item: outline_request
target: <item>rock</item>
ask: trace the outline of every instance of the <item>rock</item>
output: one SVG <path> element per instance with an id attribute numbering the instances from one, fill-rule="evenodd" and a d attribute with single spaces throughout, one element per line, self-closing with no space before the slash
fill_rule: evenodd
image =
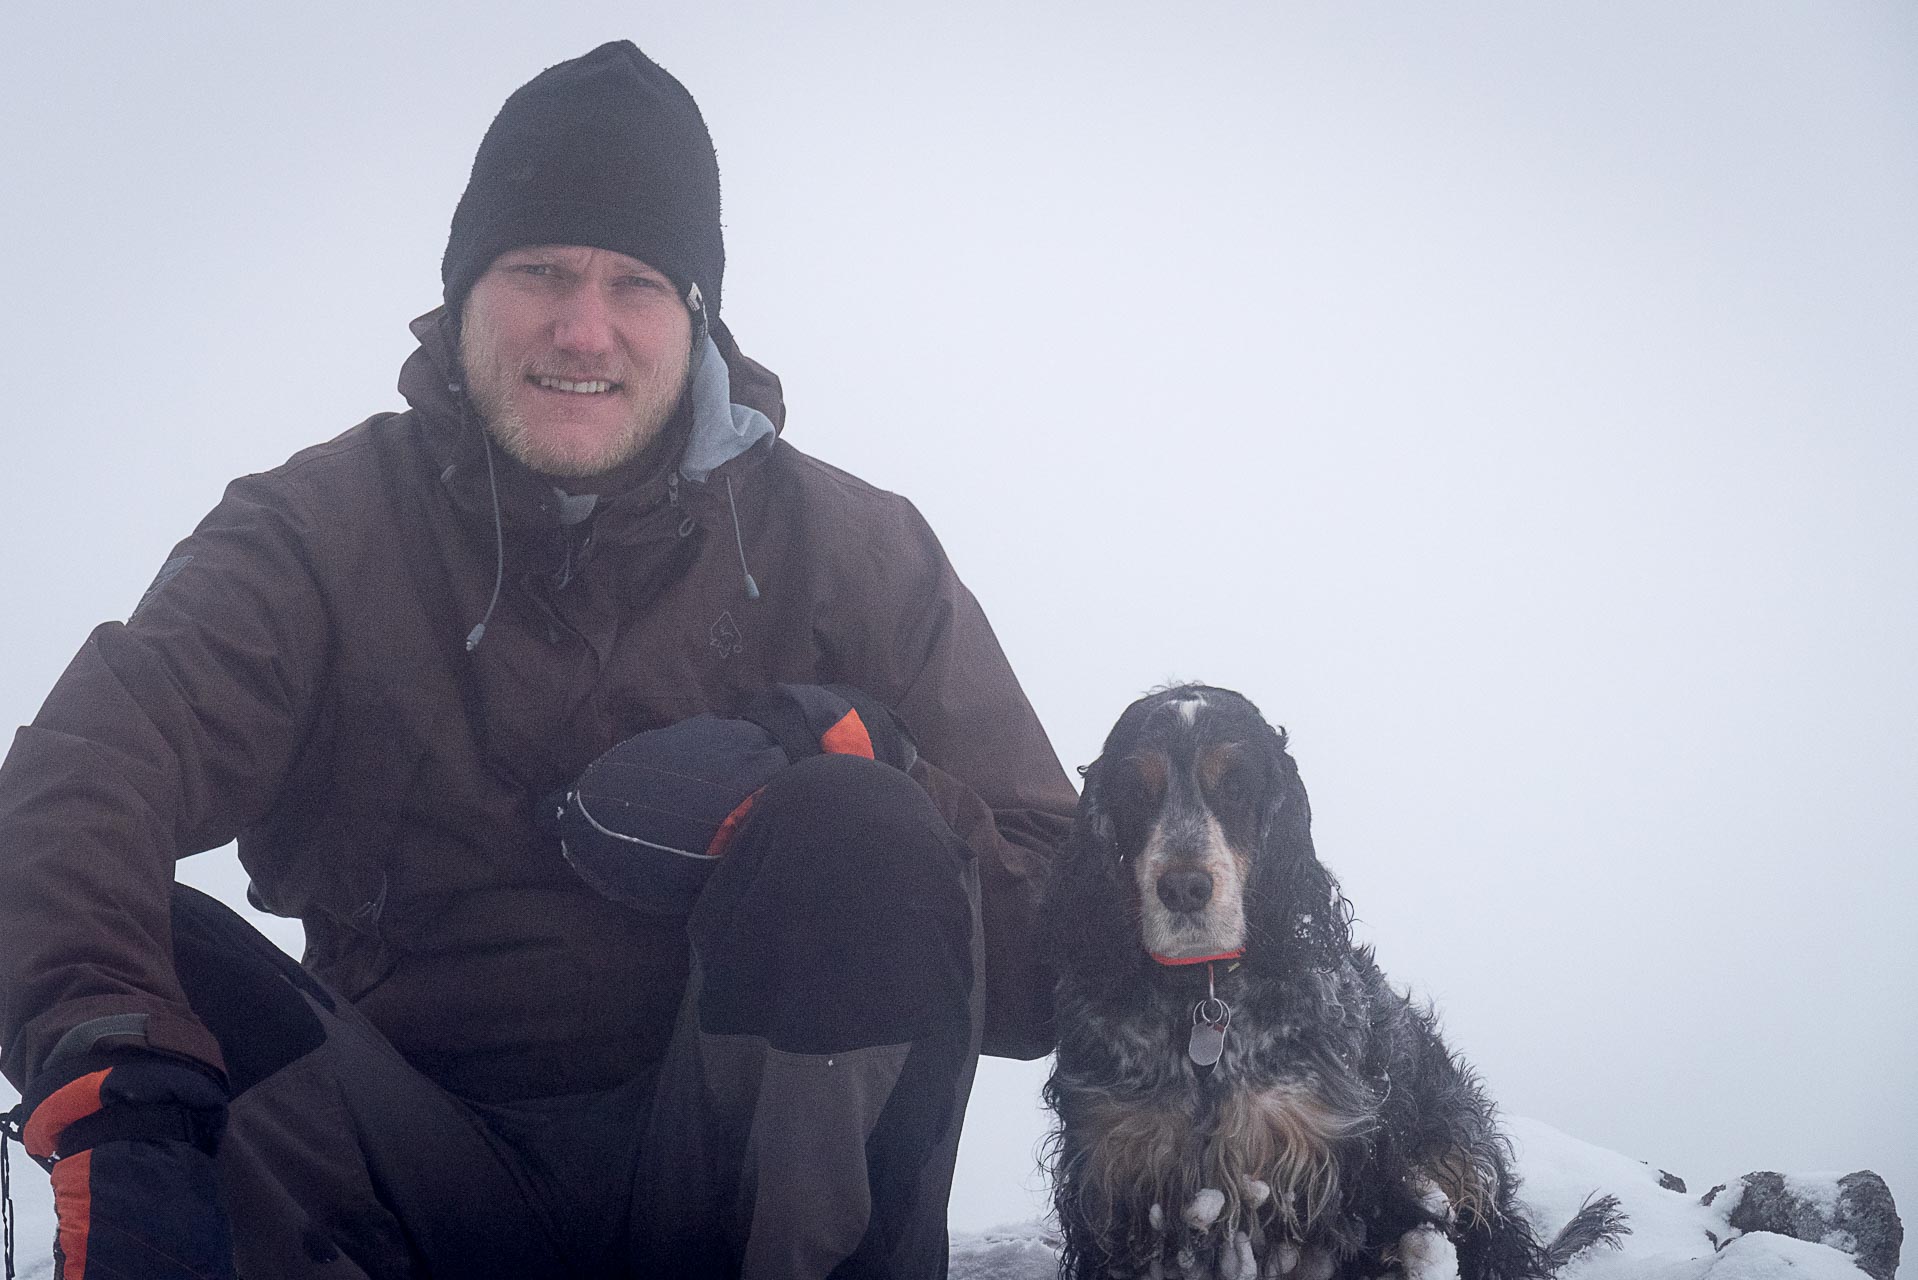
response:
<path id="1" fill-rule="evenodd" d="M 1728 1219 L 1729 1225 L 1744 1232 L 1769 1232 L 1835 1248 L 1852 1256 L 1859 1268 L 1877 1280 L 1891 1280 L 1895 1274 L 1904 1232 L 1888 1187 L 1878 1175 L 1869 1171 L 1855 1172 L 1836 1179 L 1788 1178 L 1775 1172 L 1761 1171 L 1744 1175 Z"/>
<path id="2" fill-rule="evenodd" d="M 1665 1170 L 1656 1168 L 1645 1161 L 1640 1161 L 1648 1168 L 1654 1169 L 1658 1176 L 1658 1185 L 1663 1189 L 1683 1194 L 1687 1193 L 1687 1187 L 1683 1179 Z"/>
<path id="3" fill-rule="evenodd" d="M 1852 1234 L 1859 1247 L 1853 1253 L 1861 1268 L 1878 1280 L 1890 1280 L 1895 1274 L 1904 1237 L 1903 1227 L 1888 1186 L 1878 1174 L 1869 1170 L 1853 1172 L 1839 1179 L 1838 1227 Z"/>

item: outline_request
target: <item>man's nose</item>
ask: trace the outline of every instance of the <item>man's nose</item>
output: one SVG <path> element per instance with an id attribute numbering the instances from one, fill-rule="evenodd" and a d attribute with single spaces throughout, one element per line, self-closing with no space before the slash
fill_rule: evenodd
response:
<path id="1" fill-rule="evenodd" d="M 598 289 L 578 288 L 570 291 L 559 300 L 553 326 L 553 341 L 557 349 L 585 353 L 600 353 L 610 350 L 614 344 L 612 313 L 608 301 Z"/>

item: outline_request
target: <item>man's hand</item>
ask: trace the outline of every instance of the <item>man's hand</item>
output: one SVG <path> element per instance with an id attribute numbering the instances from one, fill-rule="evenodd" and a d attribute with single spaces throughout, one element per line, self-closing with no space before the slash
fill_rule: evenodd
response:
<path id="1" fill-rule="evenodd" d="M 100 1280 L 104 1277 L 140 1276 L 158 1280 L 229 1280 L 234 1275 L 229 1225 L 219 1199 L 213 1155 L 225 1117 L 226 1090 L 208 1072 L 181 1062 L 148 1055 L 126 1055 L 82 1073 L 62 1072 L 64 1083 L 29 1090 L 23 1140 L 30 1155 L 50 1168 L 58 1223 L 55 1251 L 57 1280 Z"/>

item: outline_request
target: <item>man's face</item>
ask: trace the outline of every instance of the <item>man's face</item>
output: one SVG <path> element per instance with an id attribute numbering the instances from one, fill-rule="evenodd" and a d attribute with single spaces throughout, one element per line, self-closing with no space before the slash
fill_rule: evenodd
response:
<path id="1" fill-rule="evenodd" d="M 537 472 L 564 479 L 597 476 L 629 461 L 656 438 L 677 407 L 688 378 L 692 318 L 673 284 L 661 273 L 634 258 L 607 250 L 576 246 L 537 246 L 511 250 L 498 257 L 475 283 L 465 303 L 459 350 L 469 391 L 493 438 L 511 455 Z"/>

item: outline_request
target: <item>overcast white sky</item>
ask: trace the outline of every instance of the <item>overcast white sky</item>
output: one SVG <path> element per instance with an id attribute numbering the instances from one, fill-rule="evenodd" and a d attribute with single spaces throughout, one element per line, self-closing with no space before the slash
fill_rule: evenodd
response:
<path id="1" fill-rule="evenodd" d="M 26 722 L 89 626 L 125 612 L 224 484 L 390 407 L 409 317 L 434 305 L 446 228 L 478 139 L 505 95 L 545 65 L 630 36 L 693 89 L 717 140 L 726 190 L 728 317 L 744 348 L 785 376 L 791 443 L 917 500 L 990 614 L 1066 764 L 1084 763 L 1128 699 L 1173 676 L 1241 687 L 1289 729 L 1314 801 L 1321 856 L 1340 873 L 1388 972 L 1431 997 L 1504 1106 L 1708 1185 L 1750 1169 L 1877 1169 L 1918 1208 L 1918 935 L 1908 923 L 1918 878 L 1918 438 L 1918 11 L 1905 3 L 1605 4 L 635 5 L 95 5 L 11 12 L 0 47 L 0 235 L 14 248 L 1 312 L 0 723 Z M 1034 1212 L 1037 1066 L 991 1064 L 981 1078 L 953 1221 L 966 1227 Z"/>

